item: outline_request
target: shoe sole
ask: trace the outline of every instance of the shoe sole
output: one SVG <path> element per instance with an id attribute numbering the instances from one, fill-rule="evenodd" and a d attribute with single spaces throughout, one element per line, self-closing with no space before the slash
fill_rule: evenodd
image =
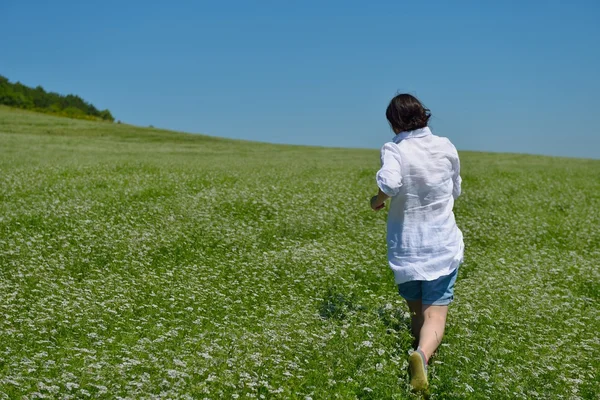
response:
<path id="1" fill-rule="evenodd" d="M 424 362 L 420 354 L 415 351 L 409 357 L 409 363 L 410 385 L 412 386 L 413 390 L 419 392 L 427 390 L 428 386 L 428 382 L 427 375 L 425 367 Z"/>

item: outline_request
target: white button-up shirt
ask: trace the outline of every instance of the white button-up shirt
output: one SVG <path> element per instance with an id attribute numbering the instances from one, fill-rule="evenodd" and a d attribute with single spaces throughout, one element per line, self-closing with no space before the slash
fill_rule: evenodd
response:
<path id="1" fill-rule="evenodd" d="M 381 150 L 381 169 L 377 172 L 376 179 L 378 187 L 391 198 L 388 215 L 387 232 L 388 260 L 395 277 L 396 284 L 417 280 L 431 281 L 454 271 L 462 261 L 464 246 L 462 233 L 457 226 L 453 212 L 454 200 L 460 195 L 461 189 L 460 166 L 458 154 L 454 146 L 449 139 L 433 135 L 430 129 L 426 128 L 397 134 L 393 141 L 385 144 Z"/>

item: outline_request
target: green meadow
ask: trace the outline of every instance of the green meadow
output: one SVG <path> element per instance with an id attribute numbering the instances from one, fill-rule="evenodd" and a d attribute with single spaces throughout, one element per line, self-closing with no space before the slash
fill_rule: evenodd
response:
<path id="1" fill-rule="evenodd" d="M 118 124 L 61 118 L 0 107 L 0 399 L 411 399 L 406 368 L 411 342 L 408 310 L 396 290 L 386 257 L 385 236 L 386 211 L 375 213 L 369 209 L 369 198 L 376 193 L 374 177 L 379 165 L 379 151 L 274 145 L 230 140 Z M 524 155 L 461 152 L 463 191 L 454 210 L 465 239 L 465 262 L 460 269 L 444 341 L 430 365 L 431 399 L 599 399 L 600 387 L 600 161 Z"/>

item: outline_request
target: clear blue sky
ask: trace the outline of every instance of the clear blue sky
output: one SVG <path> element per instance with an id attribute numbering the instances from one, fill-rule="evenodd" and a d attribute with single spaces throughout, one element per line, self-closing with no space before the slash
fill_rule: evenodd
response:
<path id="1" fill-rule="evenodd" d="M 76 93 L 100 108 L 109 108 L 116 118 L 129 123 L 228 137 L 284 143 L 377 148 L 393 136 L 383 114 L 388 102 L 398 91 L 414 93 L 433 111 L 432 128 L 439 135 L 450 137 L 459 149 L 543 154 L 600 158 L 600 12 L 600 1 L 323 1 L 56 1 L 0 0 L 0 73 L 11 80 L 65 94 Z"/>

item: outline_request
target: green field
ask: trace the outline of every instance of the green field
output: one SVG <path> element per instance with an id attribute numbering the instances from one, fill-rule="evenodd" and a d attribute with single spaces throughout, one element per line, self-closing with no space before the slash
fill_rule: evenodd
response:
<path id="1" fill-rule="evenodd" d="M 70 398 L 129 399 L 410 399 L 405 363 L 411 342 L 407 310 L 397 293 L 385 256 L 385 212 L 372 213 L 367 202 L 375 192 L 374 176 L 379 164 L 378 151 L 283 146 L 236 141 L 114 124 L 74 120 L 0 108 L 0 399 Z M 463 191 L 454 211 L 465 237 L 466 259 L 460 270 L 446 338 L 429 368 L 433 399 L 597 399 L 600 392 L 600 161 L 522 155 L 461 152 Z"/>

